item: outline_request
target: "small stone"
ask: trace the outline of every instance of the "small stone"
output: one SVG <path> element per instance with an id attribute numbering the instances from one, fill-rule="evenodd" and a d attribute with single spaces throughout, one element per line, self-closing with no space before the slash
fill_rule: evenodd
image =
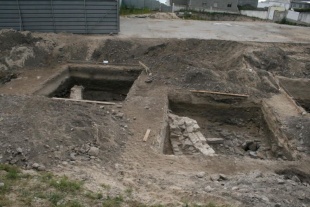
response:
<path id="1" fill-rule="evenodd" d="M 63 161 L 62 164 L 64 165 L 68 165 L 68 162 L 67 161 Z"/>
<path id="2" fill-rule="evenodd" d="M 286 182 L 282 179 L 277 179 L 278 184 L 284 184 Z"/>
<path id="3" fill-rule="evenodd" d="M 0 188 L 4 186 L 4 183 L 2 182 L 0 182 Z"/>
<path id="4" fill-rule="evenodd" d="M 18 147 L 16 150 L 17 152 L 21 154 L 23 152 L 22 148 Z"/>
<path id="5" fill-rule="evenodd" d="M 195 175 L 197 176 L 195 177 L 202 178 L 207 174 L 204 172 L 200 172 Z"/>
<path id="6" fill-rule="evenodd" d="M 281 207 L 281 204 L 279 203 L 277 203 L 273 206 L 276 207 Z"/>
<path id="7" fill-rule="evenodd" d="M 233 191 L 238 190 L 239 190 L 239 187 L 236 186 L 232 187 L 232 189 Z"/>
<path id="8" fill-rule="evenodd" d="M 210 176 L 210 179 L 213 181 L 217 181 L 221 178 L 220 177 L 218 174 L 214 174 Z"/>
<path id="9" fill-rule="evenodd" d="M 265 196 L 263 196 L 261 197 L 263 201 L 268 202 L 269 202 L 269 198 Z"/>
<path id="10" fill-rule="evenodd" d="M 290 179 L 298 183 L 300 183 L 301 182 L 299 178 L 300 177 L 298 177 L 295 175 Z"/>
<path id="11" fill-rule="evenodd" d="M 89 155 L 92 156 L 98 156 L 99 152 L 99 148 L 95 147 L 90 147 L 89 151 L 88 152 Z"/>
<path id="12" fill-rule="evenodd" d="M 213 190 L 214 189 L 209 186 L 206 186 L 204 189 L 204 191 L 208 192 L 212 192 Z"/>
<path id="13" fill-rule="evenodd" d="M 39 167 L 37 169 L 40 171 L 45 171 L 46 169 L 44 165 L 39 165 Z"/>
<path id="14" fill-rule="evenodd" d="M 103 106 L 98 107 L 101 109 L 102 109 L 106 108 Z"/>
<path id="15" fill-rule="evenodd" d="M 257 158 L 257 156 L 256 152 L 250 151 L 249 152 L 250 157 L 255 158 Z"/>
<path id="16" fill-rule="evenodd" d="M 122 105 L 116 105 L 117 108 L 122 108 Z"/>
<path id="17" fill-rule="evenodd" d="M 228 176 L 227 176 L 223 174 L 219 174 L 219 180 L 229 180 Z"/>
<path id="18" fill-rule="evenodd" d="M 115 115 L 117 118 L 123 118 L 124 116 L 124 114 L 123 113 L 119 113 Z"/>
<path id="19" fill-rule="evenodd" d="M 41 166 L 37 163 L 34 163 L 32 166 L 32 168 L 37 169 L 39 168 L 37 167 Z"/>

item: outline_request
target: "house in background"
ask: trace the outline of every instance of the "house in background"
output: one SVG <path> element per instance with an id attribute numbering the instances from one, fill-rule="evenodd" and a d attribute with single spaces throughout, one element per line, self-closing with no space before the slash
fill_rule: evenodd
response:
<path id="1" fill-rule="evenodd" d="M 238 2 L 238 6 L 243 6 L 241 7 L 248 6 L 252 8 L 257 8 L 258 4 L 258 0 L 239 0 Z"/>
<path id="2" fill-rule="evenodd" d="M 282 7 L 286 9 L 287 11 L 290 7 L 290 0 L 265 0 L 267 1 L 259 2 L 258 1 L 258 6 L 256 7 L 261 8 L 278 7 Z"/>
<path id="3" fill-rule="evenodd" d="M 179 8 L 185 9 L 183 8 L 185 8 L 198 11 L 215 12 L 237 13 L 239 12 L 238 7 L 238 0 L 171 0 L 171 5 L 174 5 L 174 11 L 176 11 L 180 10 Z"/>
<path id="4" fill-rule="evenodd" d="M 300 0 L 294 0 L 292 1 L 291 2 L 291 8 L 294 9 L 310 9 L 310 1 Z"/>

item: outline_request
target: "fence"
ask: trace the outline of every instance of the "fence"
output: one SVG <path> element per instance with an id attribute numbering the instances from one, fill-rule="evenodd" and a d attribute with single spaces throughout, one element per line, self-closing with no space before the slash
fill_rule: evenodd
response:
<path id="1" fill-rule="evenodd" d="M 268 17 L 268 11 L 263 11 L 247 10 L 242 10 L 240 11 L 242 15 L 253 17 L 254 17 L 262 19 L 267 19 Z"/>
<path id="2" fill-rule="evenodd" d="M 272 20 L 275 22 L 279 22 L 284 19 L 286 19 L 288 21 L 294 22 L 296 23 L 310 25 L 310 13 L 302 12 L 297 12 L 289 10 L 288 11 L 283 8 L 275 7 L 270 7 L 268 11 L 259 11 L 245 10 L 241 10 L 241 14 L 246 16 L 255 17 L 262 19 L 267 19 Z"/>
<path id="3" fill-rule="evenodd" d="M 12 28 L 18 30 L 24 30 L 44 32 L 66 32 L 88 34 L 95 34 L 118 33 L 120 29 L 119 26 L 119 4 L 117 0 L 0 0 L 0 29 L 7 28 Z"/>

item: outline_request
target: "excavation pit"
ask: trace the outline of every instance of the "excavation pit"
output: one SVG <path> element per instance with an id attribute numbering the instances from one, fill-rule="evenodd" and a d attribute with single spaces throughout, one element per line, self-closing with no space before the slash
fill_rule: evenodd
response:
<path id="1" fill-rule="evenodd" d="M 73 87 L 80 86 L 83 90 L 81 91 L 82 95 L 82 99 L 86 100 L 97 101 L 120 102 L 124 101 L 128 93 L 134 82 L 141 73 L 141 69 L 137 66 L 115 66 L 107 65 L 109 66 L 91 65 L 70 65 L 50 79 L 48 80 L 40 90 L 36 92 L 36 94 L 50 97 L 65 98 L 70 98 L 70 94 Z"/>
<path id="2" fill-rule="evenodd" d="M 264 159 L 286 158 L 281 149 L 278 148 L 277 142 L 272 132 L 269 128 L 265 120 L 260 104 L 254 103 L 250 103 L 244 100 L 231 98 L 206 97 L 199 97 L 184 95 L 183 97 L 179 95 L 170 95 L 169 100 L 169 106 L 171 113 L 181 117 L 187 117 L 196 121 L 200 128 L 199 130 L 206 139 L 206 143 L 212 147 L 215 150 L 216 154 L 220 154 L 240 156 L 248 156 L 253 158 Z M 166 139 L 164 143 L 164 154 L 175 154 L 171 137 L 171 126 L 169 125 Z M 180 148 L 184 147 L 184 143 L 180 142 Z M 188 150 L 186 152 L 182 154 L 188 154 Z"/>
<path id="3" fill-rule="evenodd" d="M 296 104 L 302 107 L 306 112 L 310 113 L 310 79 L 294 79 L 282 77 L 279 77 L 279 80 L 281 85 L 290 96 L 295 100 Z"/>

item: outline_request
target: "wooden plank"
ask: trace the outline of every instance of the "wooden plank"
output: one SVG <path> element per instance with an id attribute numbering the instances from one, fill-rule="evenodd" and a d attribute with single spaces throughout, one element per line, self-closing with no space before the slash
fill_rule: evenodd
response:
<path id="1" fill-rule="evenodd" d="M 115 103 L 111 102 L 94 101 L 88 100 L 78 100 L 74 99 L 62 98 L 58 98 L 54 97 L 51 99 L 55 100 L 70 101 L 77 102 L 92 103 L 106 105 L 115 105 Z"/>
<path id="2" fill-rule="evenodd" d="M 139 64 L 145 69 L 147 75 L 148 74 L 151 72 L 151 71 L 149 67 L 148 67 L 140 61 L 139 60 Z"/>
<path id="3" fill-rule="evenodd" d="M 205 93 L 219 95 L 234 96 L 238 97 L 242 97 L 246 98 L 250 96 L 246 94 L 236 94 L 230 93 L 218 92 L 203 90 L 190 90 L 190 92 L 199 93 Z"/>
<path id="4" fill-rule="evenodd" d="M 148 138 L 151 131 L 151 129 L 147 129 L 147 130 L 143 139 L 144 142 L 146 142 Z"/>

